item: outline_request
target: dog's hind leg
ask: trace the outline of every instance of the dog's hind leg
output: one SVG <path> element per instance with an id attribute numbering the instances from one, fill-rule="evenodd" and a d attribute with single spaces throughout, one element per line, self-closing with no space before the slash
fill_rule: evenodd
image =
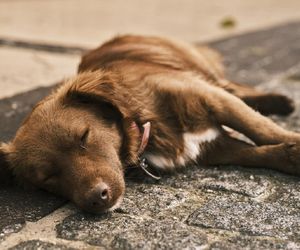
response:
<path id="1" fill-rule="evenodd" d="M 211 117 L 220 125 L 225 125 L 242 133 L 248 137 L 258 145 L 278 144 L 282 142 L 296 142 L 300 143 L 300 134 L 285 130 L 266 117 L 255 111 L 246 104 L 240 99 L 233 95 L 219 88 L 209 85 L 205 88 L 208 92 L 202 93 L 206 96 L 202 97 L 205 101 Z"/>
<path id="2" fill-rule="evenodd" d="M 213 146 L 209 147 L 206 154 L 204 155 L 203 162 L 206 165 L 236 165 L 248 167 L 264 167 L 295 175 L 300 175 L 300 144 L 294 144 L 284 143 L 273 145 L 257 146 L 251 145 L 245 142 L 232 138 L 227 135 L 223 135 L 219 140 L 215 142 Z"/>

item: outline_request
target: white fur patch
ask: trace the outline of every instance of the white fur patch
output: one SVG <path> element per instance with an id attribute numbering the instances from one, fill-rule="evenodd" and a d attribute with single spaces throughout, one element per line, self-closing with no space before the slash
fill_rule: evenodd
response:
<path id="1" fill-rule="evenodd" d="M 168 159 L 162 156 L 150 154 L 147 154 L 146 152 L 145 157 L 152 165 L 153 165 L 159 168 L 166 169 L 171 169 L 175 167 L 175 165 L 172 159 Z"/>
<path id="2" fill-rule="evenodd" d="M 219 134 L 219 131 L 215 129 L 212 128 L 208 129 L 203 133 L 198 134 L 192 133 L 186 133 L 183 135 L 185 148 L 184 151 L 184 156 L 181 157 L 187 158 L 193 160 L 195 160 L 200 153 L 200 145 L 204 143 L 208 143 L 216 139 Z"/>
<path id="3" fill-rule="evenodd" d="M 196 160 L 201 153 L 201 144 L 210 142 L 214 140 L 218 137 L 219 133 L 218 129 L 212 128 L 208 128 L 205 132 L 199 133 L 183 133 L 184 145 L 184 150 L 183 154 L 176 159 L 169 159 L 164 157 L 160 155 L 155 155 L 148 153 L 145 154 L 145 156 L 149 162 L 155 166 L 166 170 L 174 168 L 176 166 L 185 166 L 188 162 Z"/>

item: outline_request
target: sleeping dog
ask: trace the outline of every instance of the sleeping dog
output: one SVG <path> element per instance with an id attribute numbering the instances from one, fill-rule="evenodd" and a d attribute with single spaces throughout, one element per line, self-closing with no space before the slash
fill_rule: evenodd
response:
<path id="1" fill-rule="evenodd" d="M 202 166 L 221 165 L 240 165 L 248 167 L 266 167 L 294 175 L 300 175 L 300 134 L 283 129 L 263 115 L 274 114 L 288 115 L 295 107 L 289 98 L 279 94 L 261 92 L 251 87 L 231 82 L 225 78 L 220 56 L 214 51 L 206 47 L 197 47 L 157 37 L 129 36 L 121 36 L 107 42 L 100 47 L 84 55 L 80 64 L 78 75 L 62 84 L 51 94 L 37 104 L 18 130 L 13 141 L 0 145 L 0 172 L 2 181 L 12 177 L 22 183 L 28 183 L 68 198 L 84 210 L 95 213 L 112 210 L 119 206 L 125 191 L 124 172 L 129 166 L 140 164 L 140 159 L 145 158 L 153 167 L 166 171 L 172 171 L 196 162 Z M 247 137 L 248 141 L 240 140 L 231 135 L 224 126 L 239 132 Z"/>

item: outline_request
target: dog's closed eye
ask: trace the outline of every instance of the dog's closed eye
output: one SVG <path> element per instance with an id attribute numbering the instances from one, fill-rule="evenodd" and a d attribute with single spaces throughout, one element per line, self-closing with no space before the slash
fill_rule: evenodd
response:
<path id="1" fill-rule="evenodd" d="M 45 184 L 47 185 L 52 183 L 56 183 L 57 179 L 58 180 L 60 173 L 61 172 L 57 169 L 53 167 L 44 167 L 42 168 L 36 169 L 35 174 L 36 172 L 36 177 L 38 181 L 38 183 Z"/>
<path id="2" fill-rule="evenodd" d="M 58 176 L 58 174 L 56 173 L 52 173 L 47 175 L 46 175 L 43 180 L 43 183 L 49 183 L 55 180 Z"/>
<path id="3" fill-rule="evenodd" d="M 89 133 L 89 128 L 87 128 L 82 135 L 80 139 L 80 147 L 83 149 L 87 149 L 87 141 Z"/>

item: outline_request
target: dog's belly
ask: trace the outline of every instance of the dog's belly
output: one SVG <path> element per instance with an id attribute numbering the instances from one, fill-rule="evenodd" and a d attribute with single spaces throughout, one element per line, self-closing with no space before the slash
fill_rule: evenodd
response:
<path id="1" fill-rule="evenodd" d="M 182 167 L 191 162 L 196 161 L 203 151 L 203 145 L 209 143 L 217 139 L 220 134 L 219 130 L 215 128 L 210 128 L 200 133 L 183 133 L 184 145 L 184 150 L 182 154 L 175 159 L 168 158 L 162 155 L 157 154 L 145 153 L 145 158 L 154 166 L 166 170 L 171 170 L 177 167 Z"/>

